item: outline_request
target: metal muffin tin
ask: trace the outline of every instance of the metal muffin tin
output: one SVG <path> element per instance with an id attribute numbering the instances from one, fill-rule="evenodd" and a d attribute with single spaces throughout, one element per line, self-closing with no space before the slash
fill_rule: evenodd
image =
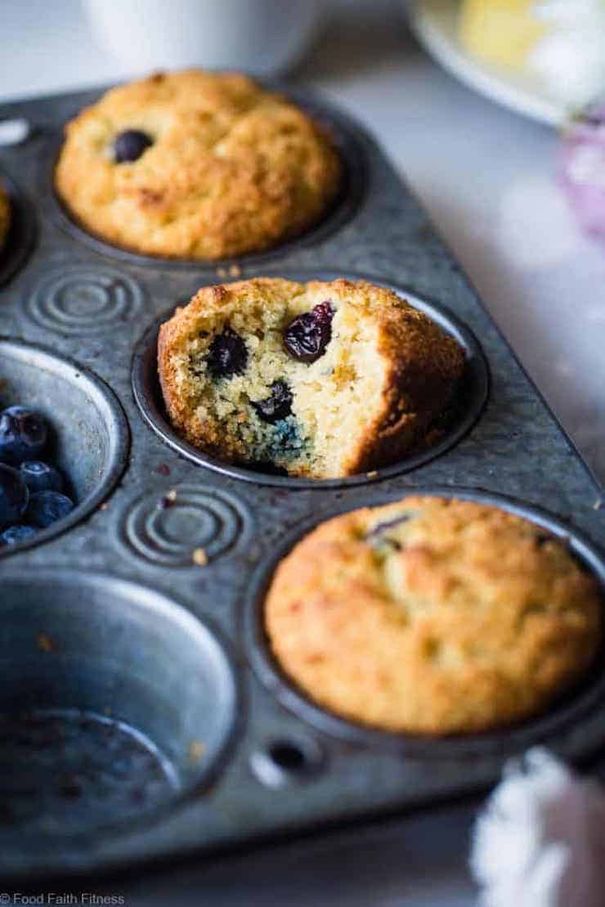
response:
<path id="1" fill-rule="evenodd" d="M 584 682 L 544 715 L 504 732 L 438 740 L 389 734 L 353 725 L 315 707 L 283 677 L 267 648 L 262 626 L 262 596 L 277 561 L 307 529 L 334 513 L 419 492 L 463 495 L 513 509 L 560 535 L 605 587 L 603 494 L 496 329 L 457 266 L 373 140 L 355 123 L 303 90 L 292 94 L 333 130 L 347 167 L 346 190 L 322 225 L 272 251 L 210 266 L 148 258 L 112 248 L 71 222 L 52 192 L 52 172 L 63 123 L 100 94 L 89 92 L 3 105 L 0 117 L 26 117 L 35 127 L 26 144 L 0 150 L 0 172 L 8 178 L 18 217 L 0 264 L 0 404 L 21 400 L 45 411 L 55 429 L 57 458 L 70 474 L 79 505 L 69 519 L 19 548 L 0 551 L 0 659 L 4 677 L 0 697 L 0 788 L 0 875 L 30 881 L 43 875 L 92 872 L 204 854 L 362 819 L 374 819 L 480 791 L 495 781 L 505 758 L 541 740 L 570 760 L 586 761 L 605 744 L 605 673 L 601 662 Z M 158 323 L 202 285 L 261 274 L 306 279 L 361 275 L 400 291 L 459 339 L 468 354 L 464 391 L 437 445 L 386 469 L 345 480 L 314 483 L 258 473 L 212 461 L 177 438 L 163 414 L 154 365 Z"/>

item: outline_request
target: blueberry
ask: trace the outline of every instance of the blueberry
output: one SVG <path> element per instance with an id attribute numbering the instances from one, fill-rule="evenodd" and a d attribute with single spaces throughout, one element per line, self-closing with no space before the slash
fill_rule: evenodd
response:
<path id="1" fill-rule="evenodd" d="M 30 409 L 19 406 L 12 406 L 0 413 L 0 462 L 18 464 L 25 460 L 36 459 L 42 452 L 46 445 L 48 436 L 48 430 L 46 421 L 40 414 Z"/>
<path id="2" fill-rule="evenodd" d="M 37 534 L 37 529 L 32 526 L 21 524 L 17 524 L 8 527 L 4 531 L 0 533 L 0 547 L 4 545 L 12 546 L 28 540 Z"/>
<path id="3" fill-rule="evenodd" d="M 56 468 L 41 461 L 24 461 L 20 466 L 21 475 L 31 493 L 48 490 L 57 491 L 61 491 L 63 487 L 63 478 Z"/>
<path id="4" fill-rule="evenodd" d="M 228 377 L 237 374 L 241 374 L 246 368 L 248 356 L 247 348 L 243 339 L 234 331 L 230 327 L 226 327 L 222 333 L 215 336 L 210 345 L 207 360 L 207 366 L 210 373 L 214 378 Z"/>
<path id="5" fill-rule="evenodd" d="M 65 517 L 72 511 L 74 504 L 70 498 L 56 491 L 48 490 L 34 493 L 30 498 L 26 513 L 26 520 L 38 528 L 45 528 Z"/>
<path id="6" fill-rule="evenodd" d="M 386 521 L 380 522 L 371 528 L 365 537 L 366 541 L 380 545 L 389 546 L 394 550 L 398 551 L 402 550 L 404 546 L 398 539 L 394 538 L 388 534 L 390 530 L 394 529 L 412 519 L 414 513 L 403 513 Z"/>
<path id="7" fill-rule="evenodd" d="M 117 135 L 114 140 L 113 151 L 114 149 L 114 159 L 116 163 L 134 162 L 140 158 L 143 154 L 153 143 L 152 138 L 144 132 L 139 130 L 125 130 Z"/>
<path id="8" fill-rule="evenodd" d="M 270 396 L 260 401 L 252 402 L 252 406 L 263 421 L 270 423 L 274 423 L 289 416 L 292 411 L 292 394 L 287 384 L 281 380 L 277 380 L 271 386 L 271 391 Z"/>
<path id="9" fill-rule="evenodd" d="M 0 463 L 0 530 L 19 521 L 28 504 L 29 492 L 19 472 L 10 466 Z"/>
<path id="10" fill-rule="evenodd" d="M 379 537 L 391 529 L 396 528 L 412 519 L 413 513 L 403 513 L 386 521 L 380 522 L 373 526 L 366 535 L 366 539 L 370 539 L 374 537 Z"/>
<path id="11" fill-rule="evenodd" d="M 323 302 L 314 307 L 311 311 L 295 317 L 284 331 L 283 335 L 284 345 L 293 358 L 311 364 L 323 355 L 331 339 L 332 331 L 331 325 L 335 310 L 329 302 Z"/>

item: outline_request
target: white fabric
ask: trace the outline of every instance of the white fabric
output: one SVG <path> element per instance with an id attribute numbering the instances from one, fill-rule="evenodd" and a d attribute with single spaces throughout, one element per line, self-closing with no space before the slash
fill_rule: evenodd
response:
<path id="1" fill-rule="evenodd" d="M 582 780 L 546 750 L 536 748 L 528 752 L 523 760 L 510 763 L 505 770 L 503 779 L 490 797 L 475 826 L 470 862 L 472 873 L 481 887 L 481 907 L 603 907 L 605 903 L 605 792 L 593 781 Z"/>

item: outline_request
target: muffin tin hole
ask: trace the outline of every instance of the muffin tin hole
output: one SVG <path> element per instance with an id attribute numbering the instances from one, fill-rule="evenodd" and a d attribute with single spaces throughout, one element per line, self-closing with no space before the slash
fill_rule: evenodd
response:
<path id="1" fill-rule="evenodd" d="M 112 820 L 117 810 L 127 815 L 145 809 L 148 804 L 170 797 L 178 788 L 178 779 L 171 764 L 151 741 L 128 725 L 94 713 L 72 709 L 44 709 L 30 711 L 11 717 L 0 717 L 0 798 L 0 826 L 31 830 L 37 826 L 47 833 L 79 833 L 89 828 L 89 815 L 94 812 L 100 823 Z"/>
<path id="2" fill-rule="evenodd" d="M 291 783 L 305 780 L 319 771 L 323 761 L 323 754 L 318 744 L 309 738 L 301 739 L 296 739 L 289 737 L 270 740 L 264 747 L 255 751 L 250 758 L 250 766 L 253 773 L 261 783 L 272 788 L 279 788 Z"/>
<path id="3" fill-rule="evenodd" d="M 172 427 L 166 415 L 157 372 L 157 345 L 159 326 L 172 315 L 172 310 L 166 313 L 152 325 L 136 346 L 133 360 L 132 381 L 135 399 L 147 423 L 166 444 L 192 462 L 228 476 L 250 482 L 293 488 L 320 488 L 357 485 L 380 480 L 413 470 L 440 455 L 457 443 L 470 429 L 479 417 L 487 399 L 489 387 L 488 367 L 478 342 L 470 330 L 451 313 L 437 305 L 407 292 L 402 288 L 368 276 L 345 273 L 297 273 L 282 275 L 290 279 L 302 281 L 317 280 L 332 280 L 339 276 L 354 280 L 365 279 L 394 290 L 438 324 L 463 347 L 466 357 L 465 371 L 454 402 L 435 426 L 439 433 L 439 439 L 431 445 L 417 450 L 393 465 L 380 469 L 346 478 L 319 480 L 293 478 L 272 470 L 232 465 L 209 456 L 180 437 Z"/>
<path id="4" fill-rule="evenodd" d="M 308 94 L 297 96 L 296 92 L 278 85 L 268 84 L 267 89 L 281 91 L 317 120 L 330 135 L 340 156 L 343 167 L 342 183 L 337 195 L 321 220 L 303 232 L 267 250 L 243 254 L 234 258 L 211 261 L 175 258 L 142 254 L 110 243 L 90 232 L 74 218 L 56 194 L 54 187 L 54 174 L 63 139 L 63 134 L 55 136 L 50 149 L 51 166 L 46 175 L 43 190 L 50 203 L 55 219 L 61 228 L 96 252 L 131 264 L 203 272 L 239 271 L 240 267 L 259 267 L 283 257 L 303 246 L 318 244 L 342 227 L 353 217 L 360 205 L 366 190 L 367 168 L 362 147 L 355 134 L 359 129 L 343 114 L 334 110 L 322 101 L 317 103 L 309 102 Z"/>
<path id="5" fill-rule="evenodd" d="M 18 404 L 37 410 L 47 419 L 52 431 L 50 458 L 70 480 L 76 507 L 67 517 L 40 531 L 32 539 L 13 546 L 0 547 L 0 558 L 54 537 L 74 525 L 98 506 L 114 486 L 126 464 L 129 441 L 126 419 L 117 400 L 109 388 L 91 372 L 41 347 L 6 338 L 0 338 L 0 407 Z"/>
<path id="6" fill-rule="evenodd" d="M 602 666 L 602 653 L 605 649 L 605 639 L 593 667 L 575 688 L 565 693 L 544 713 L 521 723 L 489 732 L 435 737 L 390 732 L 365 726 L 346 720 L 316 704 L 288 678 L 272 654 L 264 626 L 264 599 L 278 564 L 302 538 L 319 524 L 315 518 L 289 535 L 268 565 L 262 565 L 251 582 L 244 607 L 243 630 L 250 661 L 259 679 L 275 696 L 279 702 L 303 720 L 323 732 L 350 742 L 377 749 L 389 750 L 410 758 L 439 758 L 450 759 L 482 757 L 492 758 L 523 751 L 529 747 L 557 735 L 582 717 L 600 708 L 605 700 L 605 673 Z M 605 609 L 605 562 L 587 539 L 551 514 L 505 496 L 485 493 L 471 489 L 453 489 L 449 486 L 413 489 L 413 494 L 460 498 L 494 506 L 514 513 L 541 527 L 563 541 L 581 565 L 595 576 L 603 590 L 603 605 Z M 376 500 L 369 492 L 355 503 L 355 507 L 378 506 L 400 500 L 406 496 L 400 491 Z M 321 516 L 323 521 L 352 508 L 344 507 Z"/>
<path id="7" fill-rule="evenodd" d="M 0 769 L 0 840 L 5 847 L 23 848 L 22 835 L 82 835 L 110 826 L 138 821 L 200 790 L 215 776 L 234 728 L 237 692 L 229 660 L 214 634 L 183 609 L 157 593 L 117 579 L 54 570 L 31 578 L 20 575 L 3 576 L 0 646 L 3 682 L 0 692 Z"/>
<path id="8" fill-rule="evenodd" d="M 0 287 L 8 282 L 24 264 L 32 249 L 36 238 L 36 224 L 34 212 L 32 206 L 14 182 L 4 173 L 0 171 L 0 182 L 5 188 L 9 198 L 11 219 L 8 233 L 3 246 L 0 250 Z"/>

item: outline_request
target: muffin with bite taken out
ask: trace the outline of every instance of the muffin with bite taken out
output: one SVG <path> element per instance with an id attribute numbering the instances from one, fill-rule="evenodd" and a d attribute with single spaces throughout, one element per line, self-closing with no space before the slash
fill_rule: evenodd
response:
<path id="1" fill-rule="evenodd" d="M 387 465 L 425 444 L 436 419 L 442 415 L 455 396 L 466 363 L 463 349 L 438 325 L 390 290 L 362 281 L 337 280 L 302 283 L 276 278 L 258 278 L 225 285 L 206 287 L 160 328 L 158 355 L 159 375 L 168 415 L 175 428 L 187 441 L 220 460 L 242 464 L 262 464 L 293 476 L 324 479 L 350 476 Z"/>

